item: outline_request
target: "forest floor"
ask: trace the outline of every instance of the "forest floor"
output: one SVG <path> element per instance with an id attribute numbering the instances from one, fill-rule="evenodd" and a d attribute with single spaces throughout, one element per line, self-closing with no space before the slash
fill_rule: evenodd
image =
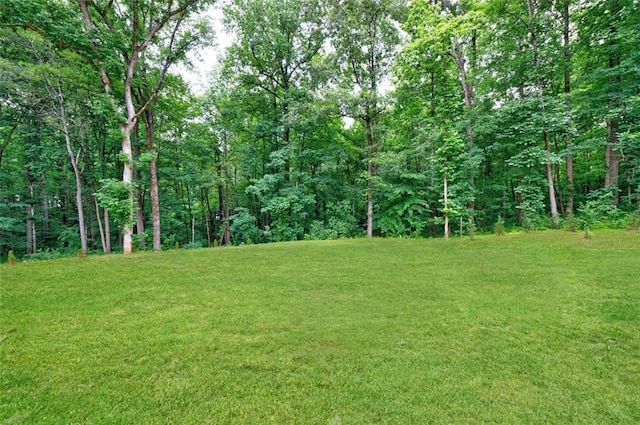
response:
<path id="1" fill-rule="evenodd" d="M 640 234 L 625 231 L 595 232 L 591 240 L 581 234 L 557 231 L 451 240 L 367 239 L 289 243 L 78 258 L 0 266 L 0 424 L 395 424 L 640 423 Z"/>

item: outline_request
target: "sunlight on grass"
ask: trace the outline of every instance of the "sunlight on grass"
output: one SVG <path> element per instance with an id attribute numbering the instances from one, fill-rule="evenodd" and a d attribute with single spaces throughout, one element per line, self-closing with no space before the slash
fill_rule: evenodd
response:
<path id="1" fill-rule="evenodd" d="M 591 241 L 564 231 L 464 240 L 355 240 L 291 243 L 73 259 L 0 267 L 0 423 L 103 424 L 210 424 L 529 423 L 640 423 L 640 236 L 629 232 L 597 232 Z"/>

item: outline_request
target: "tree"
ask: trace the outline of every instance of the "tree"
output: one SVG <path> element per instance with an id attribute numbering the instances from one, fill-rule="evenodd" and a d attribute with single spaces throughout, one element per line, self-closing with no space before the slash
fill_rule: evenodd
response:
<path id="1" fill-rule="evenodd" d="M 129 188 L 131 209 L 129 220 L 123 224 L 123 249 L 125 254 L 132 253 L 133 217 L 133 183 L 134 161 L 131 139 L 131 135 L 141 115 L 154 103 L 163 84 L 164 78 L 171 65 L 188 50 L 194 39 L 194 35 L 181 33 L 188 17 L 210 2 L 206 0 L 184 0 L 176 2 L 169 0 L 163 3 L 132 0 L 116 4 L 112 0 L 104 5 L 84 0 L 78 0 L 82 13 L 85 29 L 96 51 L 115 47 L 118 51 L 124 69 L 123 92 L 126 119 L 120 126 L 122 133 L 123 172 L 122 181 Z M 156 83 L 150 91 L 139 99 L 145 103 L 136 106 L 134 97 L 137 71 L 139 63 L 151 45 L 161 52 L 166 52 L 165 60 L 161 65 Z M 98 65 L 106 93 L 111 92 L 111 81 L 106 61 L 102 60 Z M 159 210 L 154 203 L 154 248 L 159 249 Z M 184 38 L 183 42 L 175 42 L 179 36 Z M 162 33 L 165 28 L 168 35 Z M 154 187 L 154 197 L 157 192 Z M 109 42 L 115 38 L 115 42 Z"/>
<path id="2" fill-rule="evenodd" d="M 404 27 L 411 37 L 410 41 L 405 47 L 403 54 L 407 56 L 416 55 L 432 62 L 426 66 L 432 70 L 438 67 L 446 68 L 452 61 L 457 71 L 461 94 L 460 98 L 464 105 L 462 118 L 465 122 L 465 135 L 468 153 L 472 153 L 474 149 L 474 133 L 472 120 L 474 103 L 474 77 L 477 72 L 477 35 L 484 23 L 484 18 L 478 5 L 473 2 L 434 2 L 430 0 L 423 0 L 410 3 L 409 16 Z M 470 190 L 473 191 L 475 171 L 479 164 L 475 163 L 468 163 L 468 179 Z M 470 192 L 468 206 L 470 224 L 473 220 L 474 212 L 474 195 Z M 403 72 L 410 75 L 416 71 L 405 68 Z M 407 59 L 414 63 L 419 59 Z M 444 120 L 453 118 L 448 116 Z"/>
<path id="3" fill-rule="evenodd" d="M 380 148 L 381 138 L 380 118 L 385 109 L 382 95 L 383 85 L 387 82 L 395 50 L 400 41 L 398 30 L 398 24 L 402 19 L 404 11 L 404 3 L 396 0 L 333 0 L 331 6 L 332 40 L 341 74 L 341 84 L 344 95 L 343 104 L 345 115 L 361 121 L 365 130 L 366 146 L 365 150 L 366 166 L 366 191 L 367 221 L 366 230 L 368 238 L 373 236 L 374 196 L 374 179 L 376 172 L 374 157 Z"/>
<path id="4" fill-rule="evenodd" d="M 68 57 L 58 56 L 48 41 L 44 39 L 37 32 L 17 31 L 10 36 L 15 46 L 22 46 L 22 53 L 9 58 L 13 60 L 5 63 L 2 66 L 4 72 L 13 83 L 3 86 L 17 116 L 21 116 L 31 128 L 25 132 L 24 142 L 31 145 L 25 146 L 27 183 L 29 196 L 33 200 L 28 204 L 27 231 L 27 253 L 36 253 L 38 246 L 46 248 L 51 238 L 51 211 L 50 198 L 60 199 L 60 190 L 55 185 L 53 194 L 49 194 L 48 180 L 57 177 L 46 158 L 57 161 L 62 150 L 58 149 L 57 141 L 62 135 L 75 180 L 75 199 L 80 248 L 84 255 L 88 248 L 86 226 L 84 217 L 80 160 L 84 154 L 80 148 L 76 154 L 72 145 L 72 120 L 80 127 L 86 112 L 86 85 L 82 77 L 87 68 L 80 66 Z M 49 134 L 52 144 L 45 144 L 41 140 L 31 138 L 34 129 L 41 128 L 43 133 Z M 40 243 L 37 243 L 36 221 L 41 221 L 41 233 Z M 36 196 L 40 196 L 40 218 L 36 216 Z M 65 92 L 73 92 L 73 106 L 66 100 Z M 77 245 L 70 240 L 72 232 L 65 236 L 65 241 Z M 78 113 L 77 110 L 85 108 L 85 111 Z M 17 128 L 19 120 L 14 125 Z M 68 113 L 71 108 L 74 112 Z"/>
<path id="5" fill-rule="evenodd" d="M 578 28 L 577 50 L 574 56 L 577 68 L 583 78 L 577 79 L 575 103 L 582 134 L 592 133 L 592 122 L 603 122 L 607 125 L 602 135 L 599 130 L 597 138 L 602 138 L 604 150 L 604 187 L 612 191 L 614 204 L 618 204 L 620 193 L 625 189 L 619 177 L 625 171 L 624 154 L 621 150 L 620 135 L 637 128 L 637 87 L 639 80 L 636 70 L 640 61 L 637 48 L 639 40 L 638 30 L 640 26 L 639 9 L 637 2 L 624 0 L 601 0 L 580 5 L 575 14 Z"/>
<path id="6" fill-rule="evenodd" d="M 84 215 L 84 205 L 82 191 L 82 180 L 81 176 L 82 172 L 78 161 L 82 153 L 80 149 L 76 154 L 72 145 L 70 123 L 60 75 L 51 75 L 52 69 L 48 67 L 42 77 L 51 97 L 56 100 L 58 109 L 56 114 L 60 124 L 60 128 L 63 134 L 67 153 L 74 172 L 76 203 L 78 218 L 78 225 L 80 237 L 80 243 L 82 255 L 86 255 L 88 250 L 87 237 L 87 232 Z M 41 58 L 42 62 L 56 65 L 55 57 L 51 55 L 47 58 Z"/>
<path id="7" fill-rule="evenodd" d="M 235 80 L 234 98 L 241 101 L 234 106 L 243 108 L 246 115 L 238 118 L 247 120 L 249 134 L 246 134 L 251 149 L 258 152 L 261 171 L 254 176 L 254 181 L 247 189 L 249 196 L 259 201 L 262 227 L 269 226 L 275 239 L 296 239 L 303 236 L 313 197 L 304 183 L 307 175 L 300 157 L 305 141 L 314 130 L 314 121 L 320 117 L 314 115 L 314 95 L 324 79 L 320 54 L 326 35 L 323 6 L 320 2 L 297 0 L 285 3 L 271 0 L 236 0 L 225 10 L 228 25 L 236 32 L 238 40 L 230 49 L 224 73 Z"/>

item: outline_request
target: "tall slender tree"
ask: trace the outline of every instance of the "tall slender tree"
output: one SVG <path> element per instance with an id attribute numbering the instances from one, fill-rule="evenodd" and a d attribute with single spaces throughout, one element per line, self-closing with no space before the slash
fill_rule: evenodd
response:
<path id="1" fill-rule="evenodd" d="M 380 148 L 381 140 L 381 116 L 386 109 L 382 97 L 385 84 L 388 84 L 395 51 L 400 42 L 398 27 L 404 16 L 405 11 L 404 2 L 393 0 L 333 0 L 331 6 L 332 41 L 342 77 L 341 85 L 344 91 L 344 102 L 345 116 L 360 120 L 365 130 L 366 192 L 365 190 L 367 216 L 366 233 L 368 237 L 372 237 L 374 228 L 374 180 L 376 173 L 374 159 Z"/>
<path id="2" fill-rule="evenodd" d="M 77 0 L 84 19 L 84 26 L 97 51 L 113 47 L 117 48 L 124 68 L 123 93 L 126 119 L 121 125 L 122 137 L 123 168 L 122 181 L 129 189 L 131 209 L 130 218 L 123 228 L 123 250 L 125 254 L 132 253 L 133 217 L 134 212 L 133 191 L 133 174 L 135 165 L 132 147 L 131 136 L 140 116 L 154 103 L 169 68 L 175 61 L 174 44 L 188 17 L 194 14 L 211 1 L 205 0 L 185 0 L 179 1 L 167 0 L 161 3 L 135 0 L 123 1 L 116 4 L 112 1 L 102 4 L 85 0 Z M 136 105 L 134 95 L 135 80 L 139 63 L 150 46 L 160 50 L 170 52 L 160 67 L 159 76 L 153 88 L 141 100 L 143 105 Z M 106 93 L 111 91 L 111 79 L 105 63 L 100 63 L 99 68 Z M 159 249 L 159 232 L 154 228 L 154 248 Z M 159 209 L 154 208 L 154 223 L 159 229 Z M 109 46 L 107 34 L 111 34 L 117 38 L 115 45 Z M 186 51 L 189 43 L 183 44 L 178 48 Z M 163 37 L 162 31 L 166 29 L 170 35 Z"/>

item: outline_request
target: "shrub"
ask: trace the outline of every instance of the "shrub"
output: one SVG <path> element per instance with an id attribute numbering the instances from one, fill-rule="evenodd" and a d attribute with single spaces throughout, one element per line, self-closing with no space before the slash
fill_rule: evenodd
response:
<path id="1" fill-rule="evenodd" d="M 571 232 L 576 232 L 576 231 L 578 227 L 578 222 L 573 212 L 569 212 L 566 219 L 566 226 L 568 231 Z"/>
<path id="2" fill-rule="evenodd" d="M 630 213 L 625 219 L 625 228 L 628 230 L 637 231 L 640 226 L 640 213 L 636 212 Z"/>
<path id="3" fill-rule="evenodd" d="M 55 250 L 47 248 L 47 249 L 39 251 L 35 253 L 25 255 L 23 258 L 24 261 L 43 261 L 71 257 L 76 253 L 75 251 L 59 250 Z"/>
<path id="4" fill-rule="evenodd" d="M 201 241 L 194 241 L 196 242 L 186 244 L 182 247 L 185 249 L 195 249 L 202 248 L 204 247 L 204 243 Z"/>
<path id="5" fill-rule="evenodd" d="M 475 222 L 470 222 L 472 223 L 469 223 L 467 231 L 468 235 L 471 240 L 474 240 L 476 235 L 477 229 Z"/>
<path id="6" fill-rule="evenodd" d="M 504 219 L 500 216 L 499 216 L 496 223 L 494 227 L 495 234 L 499 236 L 500 236 L 504 235 L 505 229 L 505 224 Z"/>
<path id="7" fill-rule="evenodd" d="M 132 242 L 134 249 L 134 251 L 144 251 L 147 249 L 148 239 L 149 241 L 149 236 L 147 232 L 142 232 L 144 233 L 135 234 L 133 235 Z"/>
<path id="8" fill-rule="evenodd" d="M 231 221 L 230 230 L 236 243 L 245 243 L 250 240 L 253 242 L 260 242 L 263 238 L 262 231 L 257 226 L 257 218 L 251 214 L 247 208 L 237 208 L 235 214 L 230 217 Z"/>
<path id="9" fill-rule="evenodd" d="M 10 266 L 14 266 L 16 264 L 17 260 L 12 250 L 11 249 L 8 253 L 8 263 Z"/>
<path id="10" fill-rule="evenodd" d="M 583 227 L 588 226 L 589 228 L 600 225 L 612 224 L 620 218 L 620 213 L 617 207 L 613 202 L 614 196 L 612 189 L 602 189 L 592 192 L 587 196 L 587 200 L 579 209 L 579 221 L 582 223 Z"/>

